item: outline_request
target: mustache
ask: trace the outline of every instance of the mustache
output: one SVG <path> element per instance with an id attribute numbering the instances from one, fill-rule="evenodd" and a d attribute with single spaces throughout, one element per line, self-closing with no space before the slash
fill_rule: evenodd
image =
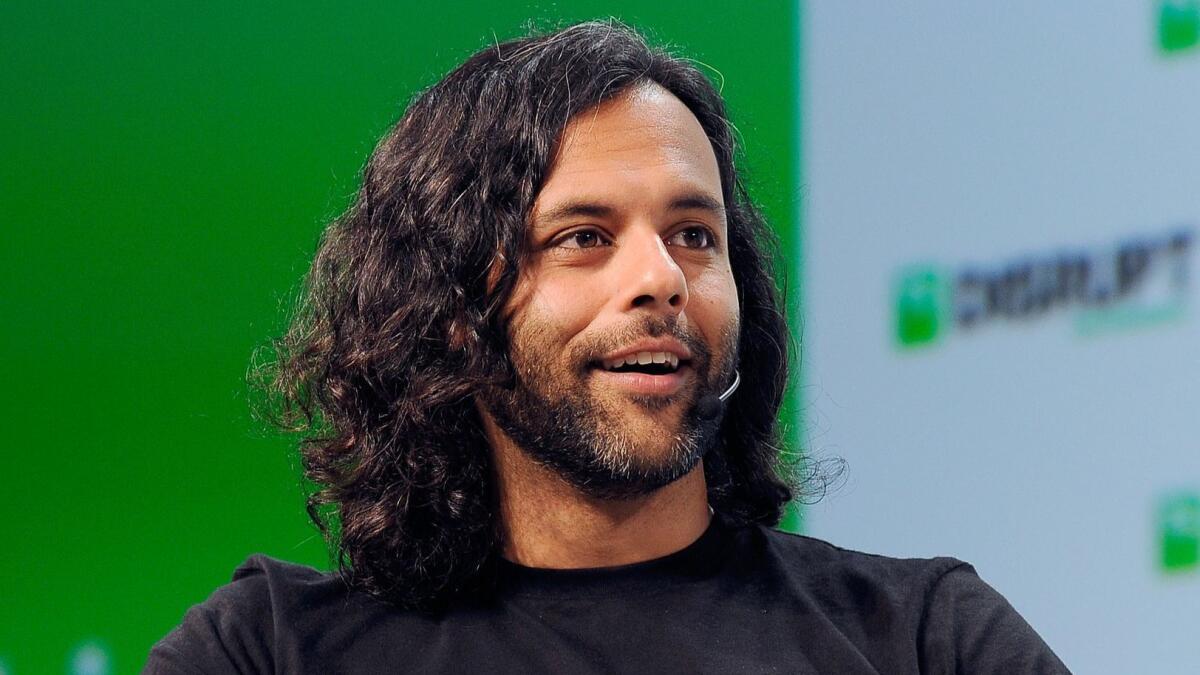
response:
<path id="1" fill-rule="evenodd" d="M 572 360 L 577 363 L 580 370 L 584 371 L 597 362 L 606 354 L 634 341 L 645 338 L 671 337 L 684 344 L 691 353 L 691 363 L 701 372 L 705 372 L 711 359 L 711 349 L 697 330 L 684 324 L 675 317 L 659 317 L 647 316 L 622 326 L 616 327 L 582 341 L 573 349 Z"/>

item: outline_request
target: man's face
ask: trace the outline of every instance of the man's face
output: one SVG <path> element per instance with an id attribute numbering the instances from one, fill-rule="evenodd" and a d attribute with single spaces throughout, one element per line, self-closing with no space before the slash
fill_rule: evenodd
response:
<path id="1" fill-rule="evenodd" d="M 616 498 L 648 493 L 688 473 L 713 442 L 720 419 L 704 421 L 694 413 L 697 399 L 727 387 L 736 361 L 739 307 L 727 253 L 727 232 L 719 169 L 711 145 L 695 116 L 675 97 L 657 85 L 643 85 L 569 122 L 554 164 L 532 212 L 528 257 L 510 304 L 512 359 L 517 375 L 516 389 L 489 391 L 482 403 L 498 424 L 526 453 L 593 496 Z"/>

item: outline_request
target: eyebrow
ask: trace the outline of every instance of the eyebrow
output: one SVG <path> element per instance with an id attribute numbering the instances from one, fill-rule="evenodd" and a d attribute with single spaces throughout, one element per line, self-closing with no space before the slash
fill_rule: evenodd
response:
<path id="1" fill-rule="evenodd" d="M 546 227 L 558 221 L 577 217 L 612 218 L 618 211 L 613 207 L 597 201 L 582 200 L 569 202 L 555 207 L 535 217 L 533 227 Z M 691 210 L 706 211 L 724 219 L 726 213 L 725 208 L 720 201 L 705 193 L 695 192 L 677 196 L 668 205 L 668 211 Z"/>

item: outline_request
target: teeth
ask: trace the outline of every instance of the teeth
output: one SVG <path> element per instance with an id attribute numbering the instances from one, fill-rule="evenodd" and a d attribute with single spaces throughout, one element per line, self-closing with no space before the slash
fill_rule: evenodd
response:
<path id="1" fill-rule="evenodd" d="M 653 363 L 662 364 L 667 364 L 674 368 L 678 368 L 679 364 L 679 358 L 675 354 L 664 352 L 646 352 L 644 351 L 613 359 L 606 359 L 602 362 L 605 368 L 611 370 L 618 368 L 624 365 L 645 365 Z"/>

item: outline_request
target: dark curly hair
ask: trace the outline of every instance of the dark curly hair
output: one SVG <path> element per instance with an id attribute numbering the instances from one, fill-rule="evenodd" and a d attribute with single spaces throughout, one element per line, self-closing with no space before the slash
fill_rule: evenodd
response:
<path id="1" fill-rule="evenodd" d="M 710 139 L 720 171 L 729 233 L 729 255 L 740 303 L 741 387 L 704 462 L 710 504 L 730 522 L 776 524 L 793 492 L 782 476 L 776 420 L 787 382 L 787 330 L 772 268 L 773 238 L 734 168 L 735 144 L 722 99 L 709 80 L 689 62 L 652 47 L 636 32 L 616 22 L 592 22 L 484 48 L 415 99 L 367 160 L 355 201 L 324 231 L 290 330 L 274 344 L 275 355 L 263 370 L 274 422 L 302 434 L 302 467 L 311 486 L 308 512 L 329 541 L 343 575 L 350 584 L 403 607 L 434 609 L 457 597 L 486 595 L 500 548 L 492 459 L 473 400 L 482 387 L 512 381 L 505 308 L 525 252 L 527 219 L 551 164 L 559 137 L 569 119 L 642 83 L 657 83 L 689 107 Z"/>

